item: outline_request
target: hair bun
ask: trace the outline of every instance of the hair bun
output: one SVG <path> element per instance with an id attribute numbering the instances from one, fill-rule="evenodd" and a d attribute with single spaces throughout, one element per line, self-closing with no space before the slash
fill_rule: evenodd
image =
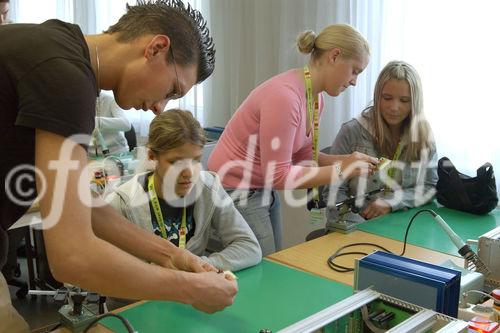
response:
<path id="1" fill-rule="evenodd" d="M 312 52 L 314 48 L 315 44 L 316 36 L 315 32 L 311 30 L 307 30 L 299 34 L 297 38 L 297 45 L 300 52 L 304 54 L 308 54 Z"/>

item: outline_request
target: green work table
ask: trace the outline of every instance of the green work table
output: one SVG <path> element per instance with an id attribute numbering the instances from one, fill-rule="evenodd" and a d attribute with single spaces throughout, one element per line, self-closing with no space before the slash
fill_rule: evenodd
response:
<path id="1" fill-rule="evenodd" d="M 274 333 L 327 307 L 347 297 L 352 295 L 352 287 L 286 267 L 263 259 L 260 265 L 235 273 L 238 277 L 239 292 L 233 305 L 220 312 L 211 315 L 200 312 L 188 305 L 170 302 L 150 301 L 119 313 L 127 318 L 136 331 L 143 333 L 167 332 L 184 333 L 212 333 L 235 332 L 242 333 L 246 332 L 257 333 L 262 329 L 269 329 Z M 115 332 L 127 332 L 117 318 L 110 318 L 102 321 L 104 325 Z"/>
<path id="2" fill-rule="evenodd" d="M 359 225 L 357 229 L 370 233 L 400 241 L 404 241 L 405 230 L 412 216 L 421 209 L 431 209 L 441 216 L 446 223 L 465 241 L 468 239 L 476 239 L 483 234 L 499 226 L 500 226 L 500 210 L 496 209 L 485 215 L 475 215 L 443 207 L 439 207 L 435 202 L 405 211 L 395 212 L 366 222 Z M 441 227 L 434 220 L 430 214 L 426 213 L 422 213 L 417 216 L 413 222 L 408 235 L 408 243 L 429 249 L 453 255 L 458 256 L 458 250 Z"/>

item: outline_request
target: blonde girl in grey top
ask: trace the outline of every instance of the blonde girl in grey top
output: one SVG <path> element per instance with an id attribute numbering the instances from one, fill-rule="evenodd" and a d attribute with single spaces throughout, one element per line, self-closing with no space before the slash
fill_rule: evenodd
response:
<path id="1" fill-rule="evenodd" d="M 357 151 L 376 157 L 393 161 L 370 177 L 357 177 L 345 182 L 337 182 L 324 189 L 323 198 L 328 203 L 327 218 L 329 222 L 336 221 L 341 218 L 334 204 L 343 200 L 352 195 L 357 196 L 376 189 L 385 188 L 385 192 L 359 203 L 359 214 L 349 213 L 342 217 L 344 220 L 356 222 L 367 220 L 399 210 L 419 206 L 429 202 L 434 197 L 437 178 L 436 166 L 437 162 L 436 150 L 431 128 L 423 113 L 423 98 L 421 81 L 415 69 L 410 65 L 402 61 L 392 61 L 386 65 L 379 75 L 375 88 L 373 105 L 364 110 L 360 116 L 343 124 L 330 150 L 330 154 L 347 154 Z"/>

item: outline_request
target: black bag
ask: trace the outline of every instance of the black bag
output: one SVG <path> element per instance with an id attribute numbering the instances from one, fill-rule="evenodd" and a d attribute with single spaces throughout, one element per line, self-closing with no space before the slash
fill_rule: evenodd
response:
<path id="1" fill-rule="evenodd" d="M 447 157 L 442 157 L 438 163 L 438 167 L 437 198 L 438 202 L 447 207 L 475 214 L 486 214 L 495 208 L 498 203 L 498 197 L 493 169 L 491 163 L 486 163 L 477 170 L 477 177 L 471 177 L 457 171 L 455 167 Z"/>

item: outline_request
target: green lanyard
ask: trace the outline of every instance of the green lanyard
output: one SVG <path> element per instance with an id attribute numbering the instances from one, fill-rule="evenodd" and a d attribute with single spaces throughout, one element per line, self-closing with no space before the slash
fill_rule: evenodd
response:
<path id="1" fill-rule="evenodd" d="M 163 238 L 168 240 L 168 238 L 159 202 L 154 186 L 154 173 L 148 179 L 148 191 L 155 215 Z M 183 207 L 183 210 L 181 226 L 179 232 L 179 248 L 185 248 L 186 244 L 186 236 L 187 232 L 186 223 L 186 207 Z"/>
<path id="2" fill-rule="evenodd" d="M 318 164 L 319 152 L 318 146 L 319 130 L 319 104 L 317 95 L 313 97 L 312 85 L 311 78 L 311 74 L 308 66 L 304 66 L 304 75 L 306 86 L 306 91 L 308 118 L 308 123 L 309 125 L 312 118 L 313 122 L 312 134 L 313 154 L 313 160 Z M 319 206 L 319 192 L 317 187 L 313 187 L 313 200 L 317 209 Z"/>

